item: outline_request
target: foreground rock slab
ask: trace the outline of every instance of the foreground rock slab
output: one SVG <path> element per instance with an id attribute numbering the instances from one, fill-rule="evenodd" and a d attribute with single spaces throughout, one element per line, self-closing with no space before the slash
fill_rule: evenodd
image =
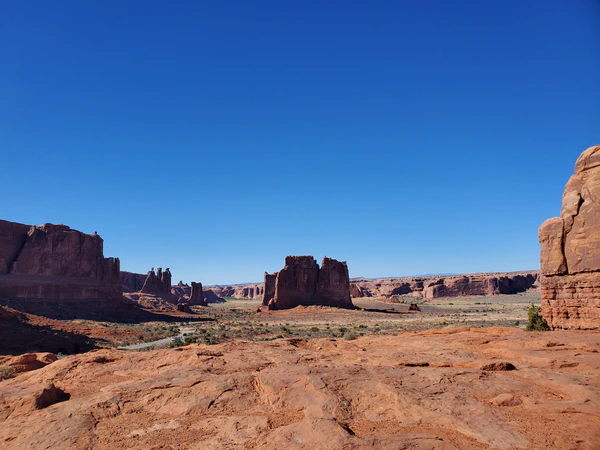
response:
<path id="1" fill-rule="evenodd" d="M 552 329 L 600 329 L 600 146 L 593 146 L 583 152 L 576 162 L 575 172 L 566 185 L 562 201 L 561 217 L 549 219 L 541 225 L 538 235 L 541 249 L 542 293 L 542 314 Z"/>
<path id="2" fill-rule="evenodd" d="M 102 350 L 64 358 L 40 369 L 0 383 L 0 447 L 4 449 L 36 448 L 113 449 L 118 448 L 141 449 L 384 449 L 540 449 L 557 448 L 597 449 L 600 436 L 600 332 L 529 333 L 516 329 L 492 328 L 488 329 L 449 329 L 352 340 L 320 339 L 312 340 L 292 339 L 263 342 L 234 342 L 213 346 L 197 346 L 141 353 Z M 65 396 L 39 410 L 35 402 L 51 384 Z"/>

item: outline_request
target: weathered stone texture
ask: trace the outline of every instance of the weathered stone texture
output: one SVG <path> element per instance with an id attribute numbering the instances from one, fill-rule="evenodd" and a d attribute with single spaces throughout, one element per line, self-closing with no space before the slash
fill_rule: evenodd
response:
<path id="1" fill-rule="evenodd" d="M 541 249 L 540 257 L 542 276 L 542 314 L 552 328 L 573 329 L 600 329 L 600 146 L 593 146 L 584 151 L 577 161 L 574 174 L 567 183 L 562 202 L 561 217 L 550 219 L 543 223 L 539 231 L 539 238 Z"/>
<path id="2" fill-rule="evenodd" d="M 600 329 L 600 276 L 596 273 L 582 273 L 572 275 L 544 277 L 542 281 L 542 314 L 552 329 Z"/>
<path id="3" fill-rule="evenodd" d="M 274 297 L 268 302 L 268 307 L 273 310 L 294 308 L 298 306 L 321 305 L 354 309 L 350 296 L 350 284 L 347 266 L 345 262 L 341 262 L 325 257 L 320 268 L 312 256 L 287 256 L 284 268 L 276 273 Z"/>

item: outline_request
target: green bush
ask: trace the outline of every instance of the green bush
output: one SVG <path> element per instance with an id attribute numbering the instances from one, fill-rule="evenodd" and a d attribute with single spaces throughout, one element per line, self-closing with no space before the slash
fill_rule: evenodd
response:
<path id="1" fill-rule="evenodd" d="M 531 304 L 528 310 L 528 322 L 526 326 L 526 331 L 546 331 L 550 330 L 550 329 L 545 319 L 541 315 L 541 307 Z"/>

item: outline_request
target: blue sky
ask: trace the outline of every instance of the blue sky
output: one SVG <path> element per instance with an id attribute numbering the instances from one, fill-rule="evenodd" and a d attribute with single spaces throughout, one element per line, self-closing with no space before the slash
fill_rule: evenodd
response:
<path id="1" fill-rule="evenodd" d="M 262 280 L 262 272 L 280 270 L 287 254 L 312 254 L 319 260 L 325 255 L 348 262 L 351 276 L 397 276 L 430 273 L 521 270 L 539 268 L 538 227 L 545 219 L 559 214 L 563 188 L 581 151 L 600 142 L 600 2 L 590 0 L 488 1 L 271 1 L 209 1 L 3 2 L 0 17 L 0 147 L 3 187 L 0 206 L 1 219 L 33 224 L 62 223 L 89 233 L 96 231 L 105 239 L 105 256 L 120 256 L 123 270 L 144 272 L 153 266 L 171 267 L 175 280 L 230 283 Z"/>

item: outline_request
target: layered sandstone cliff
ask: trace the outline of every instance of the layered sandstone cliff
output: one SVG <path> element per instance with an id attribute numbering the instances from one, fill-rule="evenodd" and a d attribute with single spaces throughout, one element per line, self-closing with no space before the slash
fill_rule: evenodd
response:
<path id="1" fill-rule="evenodd" d="M 347 264 L 325 257 L 320 268 L 312 256 L 287 256 L 284 268 L 273 275 L 265 274 L 266 287 L 265 292 L 269 292 L 264 301 L 269 297 L 273 289 L 273 279 L 274 281 L 274 291 L 273 296 L 267 303 L 268 308 L 273 310 L 294 308 L 301 305 L 305 306 L 314 305 L 328 306 L 353 309 L 350 293 L 350 285 Z"/>
<path id="2" fill-rule="evenodd" d="M 103 253 L 103 240 L 96 233 L 89 235 L 62 225 L 45 224 L 40 226 L 32 226 L 0 220 L 0 298 L 18 298 L 59 300 L 78 299 L 122 299 L 122 285 L 120 277 L 120 264 L 118 258 L 104 258 Z"/>
<path id="3" fill-rule="evenodd" d="M 541 248 L 540 254 L 542 278 L 542 314 L 552 329 L 600 329 L 600 146 L 593 146 L 584 151 L 576 161 L 575 172 L 566 185 L 562 201 L 562 208 L 560 217 L 549 219 L 541 225 L 538 236 Z"/>
<path id="4" fill-rule="evenodd" d="M 445 297 L 486 296 L 520 293 L 537 286 L 539 275 L 537 271 L 526 272 L 487 274 L 470 274 L 466 275 L 396 278 L 369 280 L 354 280 L 351 284 L 351 293 L 353 298 L 368 297 L 389 297 L 397 295 L 408 295 L 430 299 Z"/>

